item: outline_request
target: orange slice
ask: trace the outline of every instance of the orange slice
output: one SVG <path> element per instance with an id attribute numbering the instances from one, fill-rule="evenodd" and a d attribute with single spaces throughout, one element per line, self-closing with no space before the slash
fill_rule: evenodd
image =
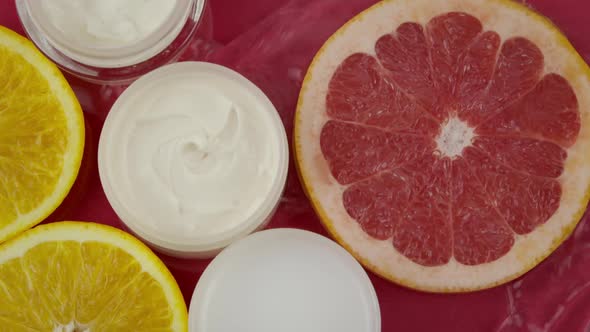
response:
<path id="1" fill-rule="evenodd" d="M 98 224 L 74 222 L 61 222 L 39 226 L 0 246 L 0 325 L 3 331 L 25 332 L 32 331 L 188 331 L 187 309 L 177 284 L 165 266 L 143 243 L 124 232 L 114 228 Z"/>
<path id="2" fill-rule="evenodd" d="M 81 108 L 72 90 L 57 67 L 42 55 L 30 41 L 14 32 L 0 26 L 0 235 L 0 243 L 9 238 L 35 225 L 51 214 L 60 204 L 67 195 L 77 176 L 84 150 L 84 121 Z"/>

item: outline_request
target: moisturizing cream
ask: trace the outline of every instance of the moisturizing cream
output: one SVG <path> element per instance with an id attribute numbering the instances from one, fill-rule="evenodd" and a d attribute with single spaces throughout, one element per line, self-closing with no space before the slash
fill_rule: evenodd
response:
<path id="1" fill-rule="evenodd" d="M 176 0 L 81 0 L 74 1 L 66 0 L 37 1 L 38 5 L 35 7 L 45 19 L 39 20 L 55 33 L 55 37 L 61 39 L 73 48 L 83 50 L 92 47 L 98 49 L 109 49 L 123 47 L 141 42 L 160 29 L 169 19 L 178 3 Z"/>
<path id="2" fill-rule="evenodd" d="M 31 0 L 16 0 L 19 16 L 28 35 L 43 52 L 63 69 L 84 79 L 99 83 L 126 83 L 157 67 L 174 61 L 188 43 L 198 27 L 206 4 L 205 0 L 55 0 L 48 1 Z"/>
<path id="3" fill-rule="evenodd" d="M 288 148 L 285 132 L 276 110 L 260 90 L 240 75 L 226 68 L 207 63 L 185 62 L 163 67 L 143 77 L 131 85 L 116 102 L 108 116 L 101 137 L 99 151 L 99 165 L 102 184 L 109 200 L 122 221 L 134 232 L 164 252 L 179 256 L 197 257 L 210 256 L 234 241 L 264 226 L 271 216 L 280 199 L 286 180 L 288 157 Z"/>

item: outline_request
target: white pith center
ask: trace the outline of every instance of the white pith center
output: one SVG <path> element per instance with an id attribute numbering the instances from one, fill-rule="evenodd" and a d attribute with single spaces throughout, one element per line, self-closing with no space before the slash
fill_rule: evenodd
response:
<path id="1" fill-rule="evenodd" d="M 459 157 L 465 148 L 472 145 L 472 141 L 475 136 L 474 129 L 465 122 L 456 117 L 451 117 L 446 122 L 441 125 L 441 131 L 439 135 L 436 139 L 437 149 L 443 157 L 448 157 L 452 159 Z"/>
<path id="2" fill-rule="evenodd" d="M 54 328 L 52 332 L 91 332 L 91 331 L 90 327 L 86 327 L 81 325 L 76 322 L 70 322 L 69 324 L 65 325 L 60 325 Z"/>

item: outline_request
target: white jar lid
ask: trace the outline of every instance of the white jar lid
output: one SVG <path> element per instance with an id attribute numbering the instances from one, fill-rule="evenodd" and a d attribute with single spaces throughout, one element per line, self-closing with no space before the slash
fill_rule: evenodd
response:
<path id="1" fill-rule="evenodd" d="M 189 332 L 380 332 L 381 327 L 379 306 L 375 291 L 366 273 L 355 259 L 344 249 L 332 241 L 315 233 L 293 229 L 274 229 L 256 233 L 230 246 L 215 258 L 202 275 L 193 294 L 189 312 Z"/>
<path id="2" fill-rule="evenodd" d="M 288 170 L 288 142 L 282 122 L 274 106 L 261 90 L 243 76 L 225 67 L 205 62 L 181 62 L 159 68 L 137 80 L 121 95 L 112 108 L 102 130 L 99 144 L 98 159 L 100 178 L 107 198 L 122 222 L 135 234 L 157 250 L 173 256 L 192 258 L 212 257 L 228 245 L 264 227 L 272 216 L 282 197 Z M 222 151 L 210 150 L 197 155 L 192 150 L 200 146 L 211 146 Z M 229 145 L 242 147 L 242 150 L 226 150 Z M 262 156 L 264 163 L 251 162 Z M 238 118 L 244 124 L 236 129 Z M 206 127 L 206 123 L 213 123 L 216 127 Z M 243 159 L 236 157 L 239 151 Z M 209 180 L 208 173 L 215 176 Z"/>

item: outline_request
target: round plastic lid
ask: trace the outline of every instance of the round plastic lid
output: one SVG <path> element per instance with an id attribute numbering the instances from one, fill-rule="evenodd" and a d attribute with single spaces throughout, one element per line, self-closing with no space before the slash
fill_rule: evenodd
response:
<path id="1" fill-rule="evenodd" d="M 344 249 L 332 241 L 315 233 L 293 229 L 275 229 L 255 233 L 230 246 L 214 259 L 202 276 L 193 294 L 189 314 L 189 332 L 278 332 L 379 332 L 381 328 L 379 306 L 375 291 L 366 273 L 355 259 Z"/>

